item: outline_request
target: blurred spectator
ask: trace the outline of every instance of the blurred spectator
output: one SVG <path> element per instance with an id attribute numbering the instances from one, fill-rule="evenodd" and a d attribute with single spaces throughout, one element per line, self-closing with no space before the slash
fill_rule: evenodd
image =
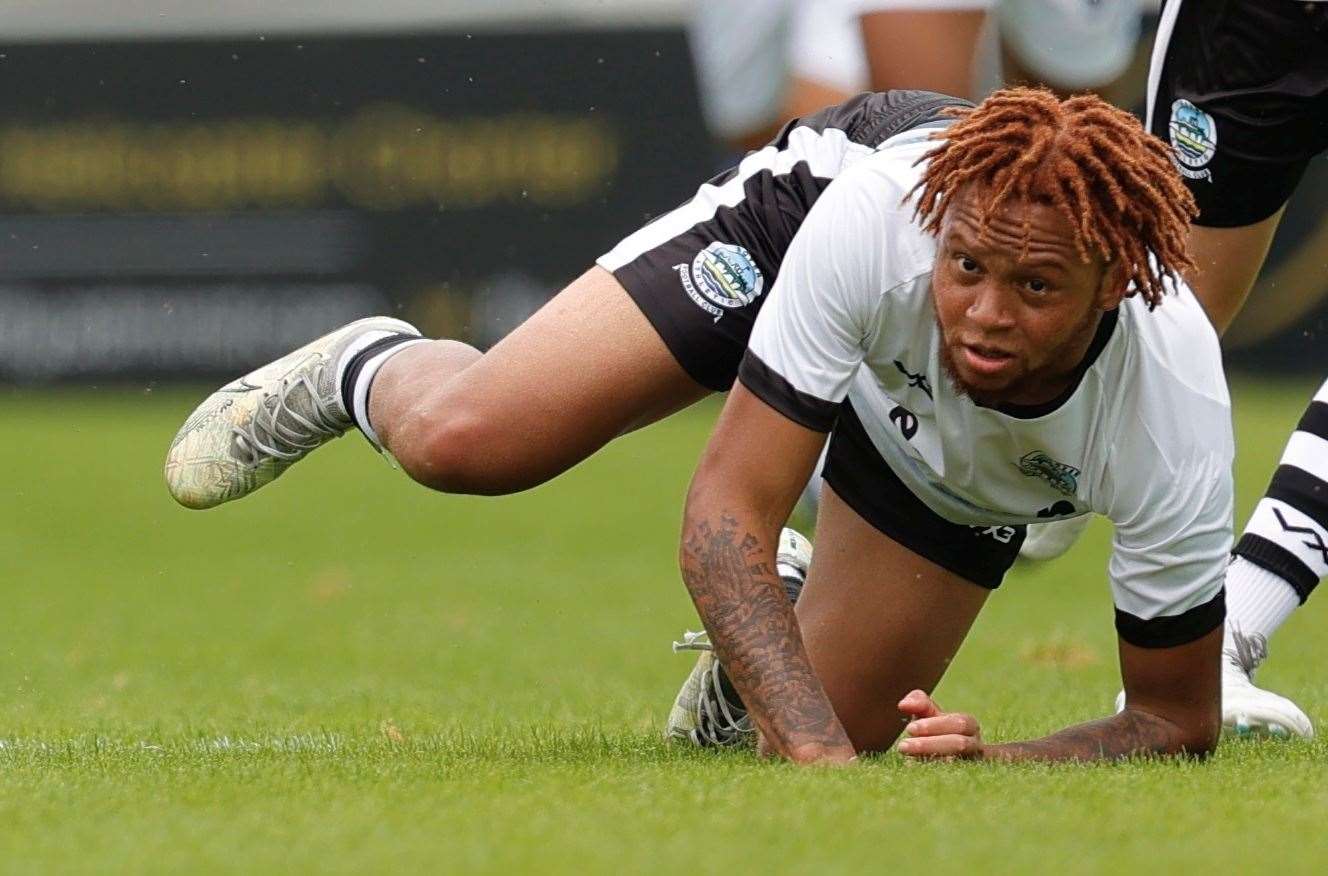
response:
<path id="1" fill-rule="evenodd" d="M 1059 91 L 1104 90 L 1126 70 L 1137 49 L 1141 17 L 1139 0 L 758 0 L 708 0 L 698 6 L 690 31 L 707 122 L 714 134 L 739 150 L 757 148 L 767 142 L 784 120 L 812 112 L 866 89 L 918 88 L 974 98 L 1006 81 L 1044 83 Z"/>

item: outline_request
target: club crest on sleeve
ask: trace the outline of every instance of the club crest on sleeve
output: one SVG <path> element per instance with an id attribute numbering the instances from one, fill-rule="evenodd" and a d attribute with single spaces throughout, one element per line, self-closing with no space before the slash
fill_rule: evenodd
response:
<path id="1" fill-rule="evenodd" d="M 1187 100 L 1179 99 L 1172 104 L 1169 126 L 1169 137 L 1177 168 L 1185 176 L 1192 179 L 1211 179 L 1212 171 L 1206 167 L 1215 154 L 1217 146 L 1217 129 L 1213 117 Z"/>
<path id="2" fill-rule="evenodd" d="M 1066 495 L 1073 495 L 1077 490 L 1077 479 L 1081 469 L 1056 461 L 1043 451 L 1031 451 L 1020 458 L 1017 464 L 1021 473 L 1029 477 L 1037 477 L 1046 481 L 1059 492 Z"/>
<path id="3" fill-rule="evenodd" d="M 764 283 L 763 274 L 748 251 L 739 245 L 714 242 L 696 255 L 690 264 L 675 265 L 685 291 L 694 302 L 718 321 L 726 310 L 740 308 L 752 303 L 762 294 Z"/>

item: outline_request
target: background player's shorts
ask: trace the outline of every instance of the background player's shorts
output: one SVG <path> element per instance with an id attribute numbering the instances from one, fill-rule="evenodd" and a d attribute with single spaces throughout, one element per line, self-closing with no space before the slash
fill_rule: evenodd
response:
<path id="1" fill-rule="evenodd" d="M 1232 227 L 1252 224 L 1271 216 L 1288 200 L 1311 158 L 1328 147 L 1328 4 L 1273 0 L 1168 0 L 1162 12 L 1149 75 L 1148 128 L 1171 146 L 1173 159 L 1201 208 L 1198 225 Z"/>
<path id="2" fill-rule="evenodd" d="M 996 4 L 999 0 L 836 0 L 839 6 L 859 15 L 865 15 L 873 12 L 892 11 L 914 11 L 937 12 L 964 11 L 987 9 Z"/>
<path id="3" fill-rule="evenodd" d="M 1090 88 L 1111 82 L 1124 73 L 1134 57 L 1141 28 L 1141 12 L 1138 0 L 1002 0 L 997 11 L 1002 38 L 1028 71 L 1062 89 Z"/>
<path id="4" fill-rule="evenodd" d="M 733 383 L 757 313 L 773 286 L 789 243 L 820 194 L 844 169 L 871 153 L 889 137 L 917 127 L 945 124 L 944 107 L 971 105 L 956 98 L 918 90 L 863 94 L 814 115 L 791 121 L 770 145 L 748 155 L 739 165 L 703 185 L 694 198 L 635 232 L 596 262 L 614 274 L 643 312 L 682 367 L 697 382 L 716 391 L 727 391 Z"/>
<path id="5" fill-rule="evenodd" d="M 1026 535 L 1026 526 L 972 526 L 950 522 L 933 511 L 898 478 L 873 443 L 847 400 L 842 406 L 829 442 L 823 478 L 839 497 L 870 525 L 906 548 L 969 581 L 987 589 L 996 589 L 1016 558 Z"/>
<path id="6" fill-rule="evenodd" d="M 703 114 L 709 130 L 720 137 L 739 138 L 752 132 L 768 130 L 782 109 L 789 71 L 789 49 L 793 14 L 799 0 L 709 0 L 699 4 L 689 26 L 688 39 L 695 63 Z"/>

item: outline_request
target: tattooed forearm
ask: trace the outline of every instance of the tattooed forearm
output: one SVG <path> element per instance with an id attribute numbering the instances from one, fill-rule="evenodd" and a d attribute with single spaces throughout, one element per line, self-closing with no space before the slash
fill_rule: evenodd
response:
<path id="1" fill-rule="evenodd" d="M 1111 717 L 1070 727 L 1039 740 L 984 746 L 984 758 L 999 760 L 1099 760 L 1118 759 L 1135 755 L 1169 755 L 1188 754 L 1202 756 L 1209 752 L 1203 746 L 1187 746 L 1187 736 L 1179 726 L 1163 717 L 1132 709 L 1127 709 Z"/>
<path id="2" fill-rule="evenodd" d="M 852 752 L 851 745 L 807 656 L 794 612 L 774 567 L 775 543 L 752 533 L 754 527 L 725 511 L 712 520 L 687 517 L 680 559 L 684 579 L 723 666 L 770 745 L 781 754 L 821 747 L 831 756 Z"/>

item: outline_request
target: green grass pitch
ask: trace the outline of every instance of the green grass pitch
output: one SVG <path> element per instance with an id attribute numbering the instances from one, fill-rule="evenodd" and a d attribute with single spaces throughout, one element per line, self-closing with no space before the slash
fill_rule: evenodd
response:
<path id="1" fill-rule="evenodd" d="M 196 393 L 5 392 L 0 400 L 0 443 L 5 459 L 0 521 L 0 872 L 328 871 L 587 872 L 1294 872 L 1318 869 L 1328 854 L 1328 743 L 1226 742 L 1211 762 L 1068 766 L 918 765 L 887 754 L 850 771 L 801 770 L 745 754 L 681 751 L 658 740 L 670 700 L 693 660 L 668 644 L 696 619 L 675 571 L 676 536 L 686 482 L 717 407 L 710 403 L 622 441 L 563 478 L 528 494 L 504 499 L 442 497 L 414 487 L 353 436 L 337 443 L 249 501 L 198 514 L 174 507 L 160 482 L 161 454 Z M 1119 686 L 1105 565 L 1109 528 L 1098 520 L 1071 556 L 1038 569 L 1017 568 L 997 592 L 937 694 L 943 704 L 976 712 L 991 740 L 1030 736 L 1106 713 Z M 1314 385 L 1237 381 L 1239 522 L 1257 498 Z M 1276 638 L 1262 681 L 1295 697 L 1328 733 L 1328 605 L 1312 600 Z"/>

